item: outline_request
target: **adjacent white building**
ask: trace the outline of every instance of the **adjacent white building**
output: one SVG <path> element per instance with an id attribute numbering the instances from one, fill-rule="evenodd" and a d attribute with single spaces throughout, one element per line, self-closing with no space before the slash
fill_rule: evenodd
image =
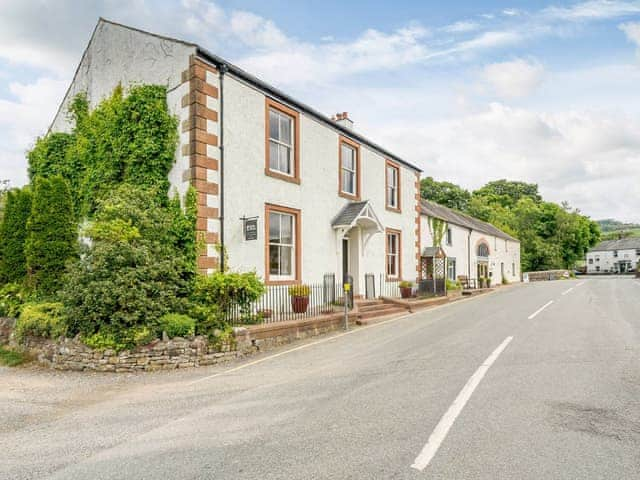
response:
<path id="1" fill-rule="evenodd" d="M 197 264 L 202 272 L 210 272 L 220 267 L 219 244 L 227 251 L 231 269 L 256 271 L 269 284 L 320 283 L 325 273 L 334 273 L 337 279 L 348 273 L 353 277 L 355 294 L 364 294 L 365 273 L 392 280 L 404 279 L 415 280 L 419 274 L 419 189 L 420 169 L 357 133 L 346 112 L 331 119 L 197 45 L 156 35 L 100 19 L 52 126 L 52 131 L 69 131 L 67 106 L 76 94 L 85 92 L 92 107 L 111 94 L 116 85 L 159 84 L 167 86 L 169 109 L 180 119 L 180 140 L 170 180 L 173 188 L 183 195 L 191 184 L 198 192 L 198 229 L 207 245 Z"/>
<path id="2" fill-rule="evenodd" d="M 420 206 L 421 214 L 420 238 L 423 252 L 433 246 L 433 235 L 430 219 L 436 218 L 446 222 L 446 226 L 441 246 L 447 256 L 447 279 L 455 280 L 462 275 L 477 282 L 482 277 L 491 279 L 493 285 L 500 284 L 504 279 L 510 283 L 520 281 L 520 242 L 516 239 L 490 224 L 435 203 L 423 199 Z"/>
<path id="3" fill-rule="evenodd" d="M 591 274 L 618 273 L 625 273 L 637 270 L 640 259 L 640 237 L 633 237 L 616 240 L 603 241 L 589 250 L 586 255 L 587 273 Z"/>

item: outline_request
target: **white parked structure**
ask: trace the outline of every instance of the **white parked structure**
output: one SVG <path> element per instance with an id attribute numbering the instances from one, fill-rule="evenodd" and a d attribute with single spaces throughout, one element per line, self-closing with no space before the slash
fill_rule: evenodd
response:
<path id="1" fill-rule="evenodd" d="M 463 275 L 477 284 L 481 277 L 490 278 L 493 285 L 502 283 L 503 279 L 510 283 L 520 281 L 520 242 L 514 238 L 490 224 L 435 203 L 425 200 L 421 200 L 421 243 L 423 250 L 423 258 L 427 258 L 427 250 L 433 246 L 432 218 L 443 220 L 446 224 L 441 246 L 447 257 L 447 279 L 454 280 Z"/>
<path id="2" fill-rule="evenodd" d="M 637 270 L 640 259 L 640 237 L 633 237 L 616 240 L 603 241 L 589 250 L 586 255 L 587 273 L 591 274 L 606 273 L 625 273 Z"/>
<path id="3" fill-rule="evenodd" d="M 76 94 L 85 92 L 92 107 L 111 94 L 116 85 L 157 84 L 167 86 L 169 109 L 179 118 L 181 135 L 170 180 L 173 188 L 183 195 L 191 184 L 198 192 L 198 230 L 205 238 L 206 250 L 197 262 L 201 271 L 210 272 L 220 267 L 219 243 L 226 249 L 232 269 L 255 270 L 268 284 L 319 283 L 325 273 L 352 274 L 355 294 L 364 294 L 365 274 L 373 274 L 378 278 L 416 280 L 419 273 L 419 169 L 355 132 L 346 112 L 330 119 L 197 45 L 156 35 L 100 19 L 51 128 L 55 131 L 69 131 L 67 107 Z"/>

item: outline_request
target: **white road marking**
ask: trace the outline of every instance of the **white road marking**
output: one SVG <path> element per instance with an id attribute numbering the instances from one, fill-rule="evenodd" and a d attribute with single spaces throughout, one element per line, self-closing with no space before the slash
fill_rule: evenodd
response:
<path id="1" fill-rule="evenodd" d="M 567 290 L 563 292 L 562 293 L 563 296 L 569 293 L 573 290 L 573 287 L 572 287 Z"/>
<path id="2" fill-rule="evenodd" d="M 421 471 L 425 469 L 437 452 L 440 446 L 446 437 L 450 429 L 477 387 L 489 369 L 512 340 L 514 336 L 509 336 L 501 343 L 481 365 L 469 379 L 447 411 L 443 416 L 433 431 L 429 438 L 427 443 L 414 461 L 411 467 Z"/>
<path id="3" fill-rule="evenodd" d="M 527 318 L 530 320 L 534 318 L 541 312 L 555 301 L 551 300 L 536 311 Z"/>
<path id="4" fill-rule="evenodd" d="M 575 286 L 578 287 L 584 284 L 586 282 L 584 281 L 583 281 L 579 283 Z"/>

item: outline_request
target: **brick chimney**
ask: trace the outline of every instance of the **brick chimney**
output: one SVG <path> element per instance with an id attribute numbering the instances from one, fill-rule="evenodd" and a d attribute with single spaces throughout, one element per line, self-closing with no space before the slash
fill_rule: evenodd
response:
<path id="1" fill-rule="evenodd" d="M 348 117 L 348 112 L 341 112 L 343 113 L 338 113 L 331 119 L 334 121 L 339 125 L 348 129 L 352 130 L 354 125 L 352 120 Z"/>

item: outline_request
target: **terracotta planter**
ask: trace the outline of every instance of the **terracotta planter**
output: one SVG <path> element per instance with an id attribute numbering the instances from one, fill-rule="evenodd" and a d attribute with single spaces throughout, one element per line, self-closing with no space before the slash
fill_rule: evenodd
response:
<path id="1" fill-rule="evenodd" d="M 307 311 L 309 300 L 309 296 L 291 296 L 291 303 L 292 309 L 294 313 L 304 313 Z"/>
<path id="2" fill-rule="evenodd" d="M 412 296 L 412 287 L 400 287 L 400 289 L 401 297 L 404 299 L 411 298 Z"/>

